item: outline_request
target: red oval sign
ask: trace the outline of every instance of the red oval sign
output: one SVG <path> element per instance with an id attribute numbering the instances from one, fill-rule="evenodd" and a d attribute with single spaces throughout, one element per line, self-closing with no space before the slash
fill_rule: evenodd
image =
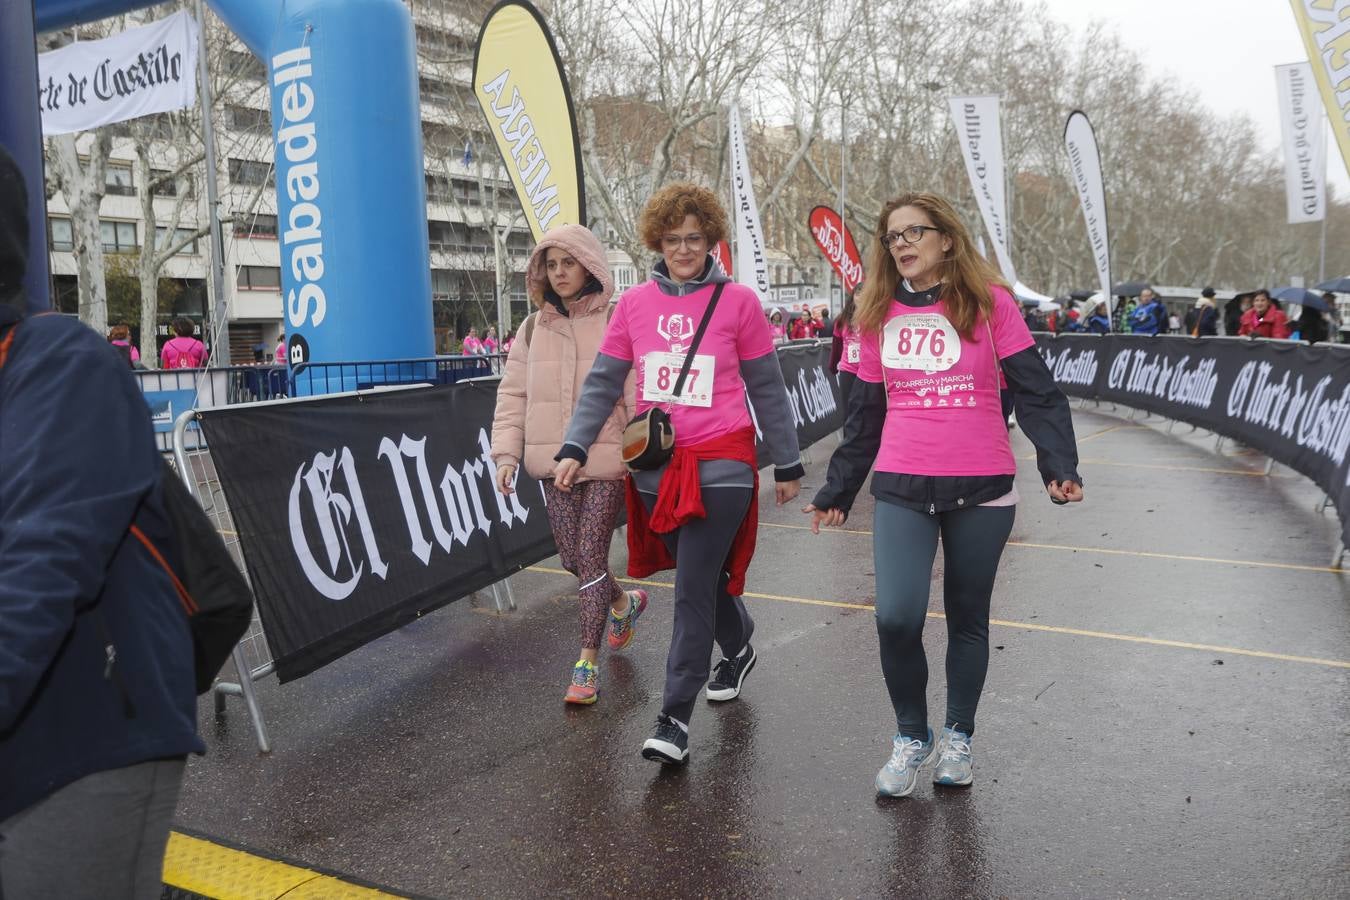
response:
<path id="1" fill-rule="evenodd" d="M 850 232 L 842 225 L 838 212 L 826 206 L 816 206 L 810 212 L 808 225 L 817 244 L 843 282 L 845 294 L 852 291 L 863 281 L 863 267 L 857 247 Z"/>
<path id="2" fill-rule="evenodd" d="M 712 255 L 717 263 L 728 277 L 732 277 L 732 265 L 730 248 L 727 240 L 721 240 L 711 250 Z"/>

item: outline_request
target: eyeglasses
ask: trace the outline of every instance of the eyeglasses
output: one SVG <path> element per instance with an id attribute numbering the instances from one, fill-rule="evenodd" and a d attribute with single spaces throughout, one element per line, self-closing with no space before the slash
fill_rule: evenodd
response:
<path id="1" fill-rule="evenodd" d="M 885 249 L 890 250 L 898 241 L 902 240 L 906 243 L 912 245 L 919 243 L 928 231 L 941 232 L 939 228 L 933 226 L 919 225 L 912 225 L 899 232 L 893 231 L 888 231 L 882 235 L 881 241 Z"/>
<path id="2" fill-rule="evenodd" d="M 662 236 L 661 243 L 664 250 L 674 252 L 682 246 L 686 246 L 692 251 L 698 251 L 706 246 L 706 236 L 700 233 L 686 235 L 666 234 Z"/>

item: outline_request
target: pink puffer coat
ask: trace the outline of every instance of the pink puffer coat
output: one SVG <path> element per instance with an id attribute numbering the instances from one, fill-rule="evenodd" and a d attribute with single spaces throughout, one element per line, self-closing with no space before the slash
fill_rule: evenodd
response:
<path id="1" fill-rule="evenodd" d="M 532 333 L 527 343 L 528 318 L 517 331 L 499 388 L 491 441 L 491 457 L 498 466 L 523 462 L 526 473 L 537 479 L 553 478 L 556 454 L 561 445 L 585 379 L 590 370 L 607 327 L 614 286 L 600 242 L 586 227 L 568 224 L 548 230 L 533 251 L 526 270 L 527 291 L 537 309 Z M 626 473 L 620 457 L 622 433 L 634 410 L 635 380 L 631 372 L 625 386 L 625 393 L 589 451 L 588 461 L 579 474 L 579 480 L 618 480 Z M 543 295 L 549 286 L 545 268 L 546 251 L 551 247 L 563 248 L 600 282 L 603 290 L 579 298 L 565 317 Z"/>

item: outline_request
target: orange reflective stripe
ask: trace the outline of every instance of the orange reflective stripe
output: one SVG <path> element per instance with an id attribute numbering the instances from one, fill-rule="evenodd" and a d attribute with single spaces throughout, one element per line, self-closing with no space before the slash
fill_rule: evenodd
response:
<path id="1" fill-rule="evenodd" d="M 131 533 L 138 539 L 169 576 L 179 596 L 180 601 L 188 615 L 195 615 L 198 611 L 198 606 L 179 578 L 159 551 L 155 546 L 137 525 L 133 524 L 130 528 Z"/>
<path id="2" fill-rule="evenodd" d="M 11 328 L 0 343 L 0 367 L 3 367 L 7 359 L 8 354 L 12 345 L 17 328 L 17 326 Z"/>

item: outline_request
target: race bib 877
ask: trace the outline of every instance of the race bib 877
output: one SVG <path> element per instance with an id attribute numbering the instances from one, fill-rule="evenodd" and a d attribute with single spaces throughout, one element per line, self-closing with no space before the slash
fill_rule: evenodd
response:
<path id="1" fill-rule="evenodd" d="M 642 399 L 654 403 L 673 403 L 686 406 L 711 407 L 712 403 L 716 358 L 712 355 L 698 354 L 694 356 L 680 396 L 675 398 L 673 391 L 685 359 L 685 354 L 655 351 L 645 354 L 642 359 L 643 371 Z"/>

